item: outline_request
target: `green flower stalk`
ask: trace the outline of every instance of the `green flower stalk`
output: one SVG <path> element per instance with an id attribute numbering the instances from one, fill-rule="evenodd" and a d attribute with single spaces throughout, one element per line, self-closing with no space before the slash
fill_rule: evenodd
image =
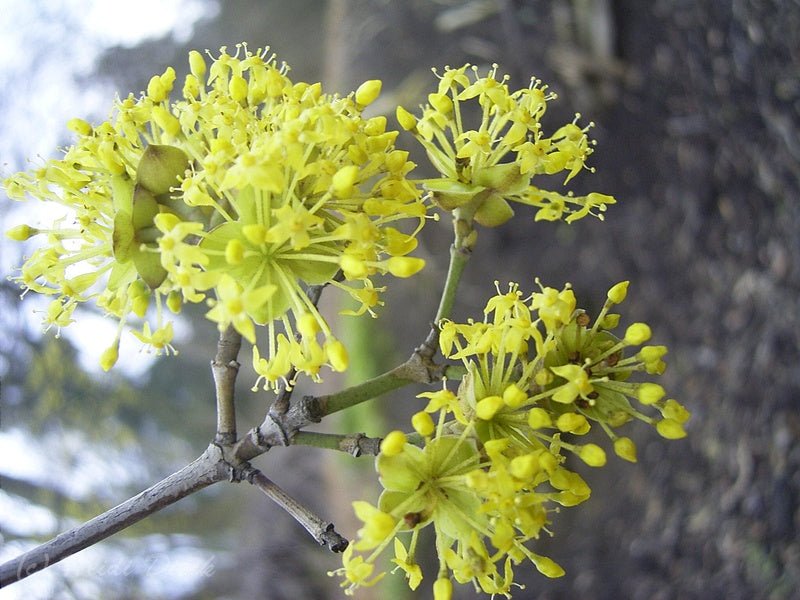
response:
<path id="1" fill-rule="evenodd" d="M 374 572 L 376 559 L 391 544 L 396 555 L 393 561 L 404 573 L 412 590 L 420 584 L 424 575 L 414 558 L 421 529 L 433 525 L 439 562 L 434 589 L 436 598 L 450 598 L 446 582 L 470 583 L 483 593 L 511 596 L 514 566 L 530 560 L 544 576 L 559 577 L 565 572 L 555 562 L 530 550 L 530 544 L 546 531 L 556 506 L 570 507 L 587 500 L 591 490 L 581 476 L 565 467 L 569 453 L 596 468 L 606 464 L 606 453 L 599 445 L 580 441 L 596 424 L 609 436 L 616 454 L 624 460 L 636 462 L 636 445 L 616 431 L 634 418 L 654 426 L 662 436 L 671 439 L 685 436 L 683 425 L 690 415 L 675 399 L 666 399 L 663 387 L 651 381 L 631 382 L 633 374 L 658 375 L 664 371 L 665 346 L 639 346 L 649 340 L 651 329 L 641 322 L 629 326 L 621 339 L 612 333 L 620 318 L 608 310 L 625 299 L 628 281 L 612 286 L 607 300 L 594 322 L 579 308 L 569 285 L 561 290 L 545 287 L 525 297 L 514 283 L 488 301 L 482 321 L 441 322 L 440 348 L 446 357 L 461 361 L 468 371 L 455 393 L 447 389 L 421 394 L 429 404 L 411 419 L 419 446 L 398 430 L 386 436 L 375 464 L 384 490 L 376 507 L 364 502 L 355 503 L 356 514 L 364 523 L 356 543 L 346 553 L 340 574 L 347 591 L 376 582 L 383 574 Z M 397 537 L 404 532 L 411 532 L 407 544 Z"/>
<path id="2" fill-rule="evenodd" d="M 590 214 L 602 218 L 607 205 L 615 203 L 613 196 L 597 193 L 580 196 L 545 190 L 531 184 L 532 177 L 566 172 L 565 184 L 586 167 L 586 160 L 594 149 L 586 134 L 592 124 L 582 128 L 574 121 L 560 127 L 550 136 L 545 135 L 540 122 L 549 102 L 557 97 L 538 80 L 532 79 L 528 88 L 509 91 L 507 76 L 497 79 L 497 64 L 484 76 L 479 75 L 478 68 L 466 65 L 457 69 L 447 67 L 439 77 L 438 91 L 429 95 L 420 117 L 398 106 L 396 117 L 401 126 L 412 133 L 425 150 L 432 164 L 441 174 L 440 178 L 423 180 L 422 184 L 432 195 L 434 202 L 445 211 L 457 211 L 460 217 L 488 227 L 498 226 L 510 219 L 514 213 L 509 201 L 537 207 L 535 219 L 552 221 L 563 218 L 569 223 Z"/>
<path id="3" fill-rule="evenodd" d="M 41 168 L 7 178 L 3 184 L 12 199 L 30 197 L 65 207 L 48 226 L 19 226 L 7 234 L 17 241 L 39 235 L 44 243 L 24 262 L 17 280 L 24 288 L 54 297 L 45 321 L 60 328 L 69 324 L 76 305 L 92 301 L 119 321 L 118 335 L 100 361 L 106 370 L 115 363 L 124 323 L 138 322 L 137 338 L 158 351 L 172 351 L 172 323 L 163 307 L 176 314 L 184 303 L 209 303 L 208 317 L 223 330 L 231 325 L 254 346 L 254 366 L 266 385 L 274 386 L 291 367 L 316 379 L 323 364 L 342 371 L 348 363 L 346 350 L 304 292 L 304 286 L 329 283 L 353 297 L 361 308 L 350 314 L 364 314 L 381 304 L 375 274 L 409 277 L 424 267 L 421 259 L 407 256 L 416 248 L 416 236 L 425 221 L 426 207 L 416 186 L 405 178 L 414 165 L 406 152 L 393 148 L 397 132 L 388 130 L 385 117 L 364 118 L 361 111 L 380 94 L 380 80 L 368 81 L 346 98 L 323 93 L 320 84 L 292 83 L 287 68 L 265 49 L 254 53 L 241 44 L 232 56 L 224 47 L 210 63 L 198 52 L 189 53 L 190 73 L 183 82 L 180 101 L 169 100 L 177 78 L 172 68 L 152 78 L 145 93 L 116 101 L 112 119 L 96 126 L 75 118 L 68 125 L 78 138 L 61 159 L 47 161 Z M 264 326 L 265 339 L 257 340 L 256 326 Z M 417 224 L 409 228 L 398 225 L 409 218 Z"/>

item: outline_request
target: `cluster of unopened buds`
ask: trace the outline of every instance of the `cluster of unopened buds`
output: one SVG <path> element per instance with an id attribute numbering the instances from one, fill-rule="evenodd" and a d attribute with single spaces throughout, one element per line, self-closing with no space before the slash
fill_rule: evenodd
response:
<path id="1" fill-rule="evenodd" d="M 409 153 L 394 146 L 398 135 L 383 116 L 365 117 L 362 113 L 379 95 L 382 82 L 372 79 L 347 96 L 324 94 L 320 84 L 292 83 L 285 65 L 266 49 L 251 53 L 243 44 L 231 56 L 224 47 L 211 61 L 192 51 L 179 100 L 171 100 L 177 76 L 172 68 L 152 78 L 145 93 L 117 100 L 112 117 L 98 126 L 76 118 L 68 124 L 78 138 L 62 157 L 6 179 L 3 185 L 11 198 L 33 197 L 62 207 L 50 224 L 15 226 L 7 235 L 20 242 L 36 236 L 47 241 L 26 259 L 16 279 L 24 288 L 53 298 L 44 318 L 48 326 L 67 327 L 79 303 L 92 302 L 118 321 L 117 335 L 100 360 L 106 370 L 117 362 L 121 334 L 128 325 L 141 342 L 157 351 L 174 352 L 172 314 L 188 303 L 206 303 L 206 316 L 224 330 L 232 327 L 252 345 L 253 366 L 264 387 L 276 388 L 302 373 L 317 381 L 324 365 L 341 372 L 348 367 L 348 352 L 307 293 L 309 286 L 330 285 L 348 294 L 356 304 L 343 314 L 375 316 L 384 288 L 374 282 L 376 276 L 410 277 L 424 267 L 424 260 L 410 256 L 432 207 L 453 215 L 455 238 L 453 256 L 474 250 L 477 225 L 496 228 L 514 216 L 513 204 L 535 207 L 534 219 L 573 222 L 588 215 L 600 218 L 615 198 L 598 192 L 582 196 L 543 189 L 531 182 L 537 176 L 565 173 L 565 184 L 585 168 L 594 146 L 576 117 L 547 136 L 540 122 L 555 95 L 537 80 L 513 92 L 494 66 L 482 75 L 476 67 L 446 68 L 418 115 L 398 106 L 395 119 L 420 143 L 438 177 L 412 180 Z M 648 344 L 652 332 L 645 323 L 633 323 L 618 337 L 619 314 L 611 312 L 627 295 L 628 281 L 613 285 L 599 314 L 593 317 L 578 308 L 571 288 L 542 287 L 526 296 L 514 283 L 488 300 L 482 320 L 455 323 L 445 313 L 436 325 L 443 357 L 464 364 L 459 386 L 420 394 L 428 404 L 413 416 L 409 432 L 393 431 L 384 438 L 376 464 L 383 491 L 377 505 L 358 500 L 353 506 L 363 524 L 337 572 L 347 593 L 380 580 L 384 573 L 376 562 L 391 544 L 394 563 L 415 590 L 424 578 L 417 553 L 421 530 L 433 525 L 438 562 L 432 590 L 435 600 L 449 600 L 454 581 L 487 593 L 511 596 L 515 566 L 529 560 L 547 578 L 563 575 L 561 566 L 530 549 L 559 507 L 575 506 L 590 497 L 589 485 L 569 465 L 572 456 L 595 468 L 606 464 L 606 451 L 598 443 L 581 441 L 593 428 L 604 432 L 618 458 L 636 463 L 636 445 L 619 430 L 634 419 L 653 426 L 664 439 L 682 438 L 689 412 L 650 378 L 664 372 L 666 347 Z"/>

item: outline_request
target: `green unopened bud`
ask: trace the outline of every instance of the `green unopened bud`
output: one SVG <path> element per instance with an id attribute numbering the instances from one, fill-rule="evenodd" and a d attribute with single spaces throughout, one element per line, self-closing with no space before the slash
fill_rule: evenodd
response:
<path id="1" fill-rule="evenodd" d="M 487 227 L 496 227 L 505 223 L 513 217 L 514 212 L 509 203 L 501 196 L 497 194 L 492 194 L 482 203 L 476 212 L 474 218 L 480 225 Z"/>
<path id="2" fill-rule="evenodd" d="M 384 263 L 388 271 L 394 276 L 404 278 L 412 276 L 421 270 L 425 266 L 425 262 L 422 258 L 408 257 L 392 257 Z"/>
<path id="3" fill-rule="evenodd" d="M 173 291 L 168 294 L 166 301 L 166 305 L 173 314 L 178 314 L 181 312 L 182 304 L 182 296 L 180 292 L 176 291 Z"/>
<path id="4" fill-rule="evenodd" d="M 644 323 L 634 323 L 627 328 L 624 339 L 625 342 L 632 345 L 639 345 L 649 340 L 652 334 L 650 327 Z"/>
<path id="5" fill-rule="evenodd" d="M 83 136 L 88 136 L 92 134 L 93 129 L 91 125 L 86 121 L 82 119 L 78 118 L 73 118 L 68 121 L 67 124 L 68 129 Z"/>
<path id="6" fill-rule="evenodd" d="M 248 89 L 248 82 L 240 75 L 233 75 L 230 80 L 228 86 L 230 95 L 233 100 L 237 102 L 242 102 L 247 99 Z"/>
<path id="7" fill-rule="evenodd" d="M 342 197 L 348 195 L 357 181 L 359 171 L 357 166 L 353 165 L 348 165 L 338 170 L 333 176 L 331 181 L 334 194 L 338 197 Z"/>
<path id="8" fill-rule="evenodd" d="M 504 403 L 502 397 L 498 396 L 489 396 L 476 403 L 476 415 L 483 420 L 491 420 L 499 410 L 503 407 Z"/>
<path id="9" fill-rule="evenodd" d="M 449 114 L 453 108 L 453 104 L 451 99 L 447 94 L 435 93 L 431 93 L 428 97 L 428 102 L 436 111 L 445 115 Z"/>
<path id="10" fill-rule="evenodd" d="M 538 555 L 531 553 L 527 554 L 532 561 L 539 572 L 549 578 L 555 578 L 562 577 L 565 573 L 564 569 L 554 561 L 547 557 Z"/>
<path id="11" fill-rule="evenodd" d="M 663 404 L 662 413 L 666 418 L 672 419 L 682 424 L 689 420 L 691 413 L 682 405 L 674 399 L 669 399 Z"/>
<path id="12" fill-rule="evenodd" d="M 552 427 L 552 420 L 548 412 L 544 409 L 540 407 L 533 407 L 528 414 L 528 423 L 531 428 L 538 429 Z"/>
<path id="13" fill-rule="evenodd" d="M 396 117 L 398 122 L 403 129 L 407 131 L 412 131 L 416 128 L 417 120 L 415 116 L 406 110 L 402 106 L 398 106 L 396 110 Z"/>
<path id="14" fill-rule="evenodd" d="M 256 246 L 262 244 L 266 241 L 267 233 L 266 227 L 260 223 L 254 223 L 252 224 L 244 225 L 241 232 L 250 243 Z"/>
<path id="15" fill-rule="evenodd" d="M 614 451 L 620 458 L 633 463 L 637 463 L 637 449 L 635 444 L 629 437 L 618 437 L 614 442 Z"/>
<path id="16" fill-rule="evenodd" d="M 449 179 L 442 178 L 424 183 L 425 189 L 433 193 L 433 200 L 439 207 L 445 210 L 452 210 L 467 203 L 485 188 Z"/>
<path id="17" fill-rule="evenodd" d="M 37 234 L 38 230 L 27 225 L 23 224 L 15 227 L 7 231 L 5 235 L 10 239 L 16 241 L 24 241 Z"/>
<path id="18" fill-rule="evenodd" d="M 591 443 L 579 447 L 577 451 L 579 457 L 588 465 L 594 467 L 603 467 L 606 463 L 606 453 L 600 446 Z"/>
<path id="19" fill-rule="evenodd" d="M 607 313 L 600 324 L 601 329 L 610 330 L 614 329 L 618 326 L 620 321 L 621 315 L 616 313 Z"/>
<path id="20" fill-rule="evenodd" d="M 103 352 L 100 357 L 100 364 L 104 371 L 109 371 L 116 363 L 119 357 L 119 340 L 115 340 L 114 344 Z"/>
<path id="21" fill-rule="evenodd" d="M 244 246 L 239 239 L 233 238 L 228 241 L 225 250 L 225 256 L 226 262 L 230 265 L 238 265 L 242 263 L 244 256 Z"/>
<path id="22" fill-rule="evenodd" d="M 638 356 L 645 363 L 657 361 L 663 357 L 668 351 L 666 346 L 660 345 L 643 346 L 639 351 Z"/>
<path id="23" fill-rule="evenodd" d="M 607 294 L 607 297 L 609 301 L 615 304 L 619 304 L 623 302 L 626 297 L 629 284 L 629 281 L 623 281 L 616 284 L 610 288 Z"/>
<path id="24" fill-rule="evenodd" d="M 391 431 L 382 441 L 380 447 L 381 453 L 387 456 L 394 456 L 402 453 L 407 440 L 405 434 L 401 431 Z"/>
<path id="25" fill-rule="evenodd" d="M 505 194 L 514 194 L 522 192 L 528 187 L 530 180 L 530 175 L 522 175 L 517 163 L 504 163 L 479 169 L 475 174 L 473 180 L 475 184 L 498 191 Z"/>
<path id="26" fill-rule="evenodd" d="M 529 480 L 538 472 L 540 468 L 538 456 L 530 454 L 514 457 L 509 464 L 509 472 L 516 478 L 524 481 Z"/>
<path id="27" fill-rule="evenodd" d="M 656 423 L 656 430 L 661 436 L 667 439 L 679 439 L 683 438 L 687 435 L 681 423 L 675 420 L 667 418 Z"/>
<path id="28" fill-rule="evenodd" d="M 649 405 L 654 404 L 663 398 L 666 393 L 664 389 L 661 385 L 653 383 L 641 383 L 637 390 L 637 398 L 642 404 Z"/>
<path id="29" fill-rule="evenodd" d="M 433 585 L 433 594 L 434 600 L 452 600 L 453 586 L 449 578 L 438 578 Z"/>
<path id="30" fill-rule="evenodd" d="M 513 383 L 504 389 L 503 396 L 504 403 L 512 409 L 517 408 L 523 404 L 527 400 L 528 396 Z"/>
<path id="31" fill-rule="evenodd" d="M 149 306 L 150 299 L 148 295 L 140 295 L 132 298 L 131 305 L 132 311 L 137 317 L 143 318 L 145 315 Z"/>
<path id="32" fill-rule="evenodd" d="M 425 437 L 431 436 L 435 430 L 435 425 L 430 414 L 424 411 L 419 411 L 413 415 L 411 420 L 412 426 L 417 433 L 422 436 Z"/>
<path id="33" fill-rule="evenodd" d="M 349 363 L 349 357 L 345 346 L 338 340 L 330 339 L 325 342 L 324 347 L 328 361 L 334 371 L 338 372 L 342 372 L 346 371 Z"/>
<path id="34" fill-rule="evenodd" d="M 153 121 L 169 136 L 175 138 L 181 130 L 180 121 L 168 110 L 159 104 L 158 106 L 153 107 L 152 113 Z"/>
<path id="35" fill-rule="evenodd" d="M 591 429 L 587 419 L 583 415 L 576 413 L 565 413 L 560 415 L 556 421 L 556 426 L 560 431 L 573 433 L 578 435 L 582 435 L 586 433 Z"/>
<path id="36" fill-rule="evenodd" d="M 180 148 L 166 145 L 149 145 L 144 152 L 137 169 L 136 182 L 151 192 L 155 196 L 169 192 L 171 188 L 179 186 L 179 179 L 189 166 L 189 158 Z"/>
<path id="37" fill-rule="evenodd" d="M 198 80 L 202 80 L 206 72 L 206 63 L 201 53 L 193 49 L 189 54 L 190 71 Z"/>
<path id="38" fill-rule="evenodd" d="M 381 92 L 382 84 L 381 80 L 367 80 L 358 87 L 355 93 L 355 100 L 358 105 L 365 107 L 375 101 Z"/>

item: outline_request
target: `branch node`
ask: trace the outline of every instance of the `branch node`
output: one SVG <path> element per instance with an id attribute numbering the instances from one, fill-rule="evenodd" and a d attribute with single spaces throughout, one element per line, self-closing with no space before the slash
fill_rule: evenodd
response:
<path id="1" fill-rule="evenodd" d="M 282 422 L 282 418 L 273 414 L 271 410 L 267 415 L 277 428 L 282 446 L 289 446 L 291 442 L 288 434 Z"/>
<path id="2" fill-rule="evenodd" d="M 327 545 L 330 550 L 335 553 L 341 553 L 348 547 L 349 541 L 345 538 L 335 531 L 334 525 L 330 523 L 320 537 L 320 545 Z"/>

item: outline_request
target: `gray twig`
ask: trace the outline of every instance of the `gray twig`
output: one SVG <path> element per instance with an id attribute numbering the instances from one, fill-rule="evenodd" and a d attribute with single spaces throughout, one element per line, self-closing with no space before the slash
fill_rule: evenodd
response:
<path id="1" fill-rule="evenodd" d="M 309 509 L 290 496 L 276 484 L 257 469 L 250 468 L 245 475 L 246 479 L 261 490 L 264 494 L 275 502 L 288 513 L 309 532 L 320 545 L 327 545 L 332 552 L 343 552 L 349 544 L 348 540 L 336 532 L 333 524 L 325 521 L 318 517 Z"/>

